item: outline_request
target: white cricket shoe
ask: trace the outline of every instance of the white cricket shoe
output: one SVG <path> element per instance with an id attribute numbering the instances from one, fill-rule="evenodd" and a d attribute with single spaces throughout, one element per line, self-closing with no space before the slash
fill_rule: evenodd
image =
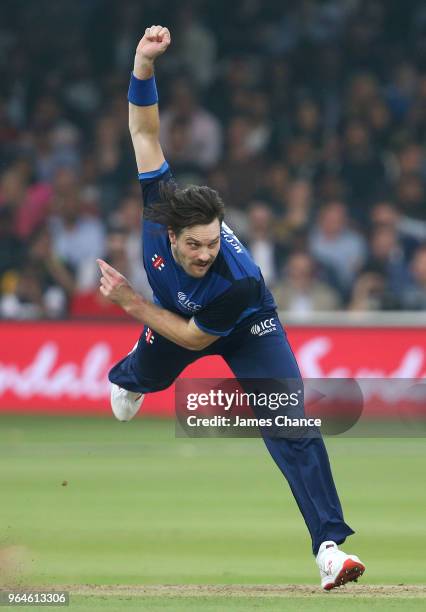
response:
<path id="1" fill-rule="evenodd" d="M 144 400 L 144 394 L 137 392 L 133 392 L 120 387 L 112 382 L 111 384 L 111 404 L 113 415 L 120 421 L 130 421 L 138 412 Z"/>
<path id="2" fill-rule="evenodd" d="M 321 585 L 324 590 L 330 590 L 351 581 L 357 581 L 360 576 L 365 572 L 365 566 L 356 555 L 348 555 L 339 549 L 336 543 L 332 541 L 326 541 L 321 544 L 316 560 L 318 566 L 320 571 L 321 581 Z"/>

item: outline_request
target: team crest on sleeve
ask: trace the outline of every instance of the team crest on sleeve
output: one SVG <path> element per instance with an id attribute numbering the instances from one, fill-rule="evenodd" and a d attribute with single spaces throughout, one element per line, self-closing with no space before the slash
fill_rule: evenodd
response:
<path id="1" fill-rule="evenodd" d="M 154 254 L 151 258 L 152 264 L 155 269 L 159 271 L 163 270 L 165 266 L 165 263 L 164 258 L 157 254 Z"/>
<path id="2" fill-rule="evenodd" d="M 155 337 L 152 330 L 148 327 L 147 326 L 145 333 L 145 339 L 146 343 L 151 344 L 153 344 Z"/>

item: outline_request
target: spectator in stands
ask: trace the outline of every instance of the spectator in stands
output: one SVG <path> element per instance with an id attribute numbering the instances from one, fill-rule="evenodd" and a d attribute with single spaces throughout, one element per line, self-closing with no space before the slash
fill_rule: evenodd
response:
<path id="1" fill-rule="evenodd" d="M 249 225 L 247 213 L 241 206 L 236 206 L 240 204 L 240 200 L 235 201 L 234 194 L 231 184 L 231 179 L 229 170 L 223 165 L 215 167 L 212 171 L 208 173 L 206 181 L 210 188 L 217 190 L 226 204 L 226 223 L 234 230 L 238 229 L 239 236 L 242 240 L 247 241 L 249 233 Z"/>
<path id="2" fill-rule="evenodd" d="M 189 144 L 190 133 L 188 129 L 188 123 L 186 119 L 182 118 L 175 118 L 171 123 L 169 129 L 169 139 L 167 159 L 173 168 L 173 172 L 177 181 L 181 184 L 187 185 L 201 182 L 203 173 L 198 163 L 194 163 L 194 157 L 191 151 Z"/>
<path id="3" fill-rule="evenodd" d="M 66 80 L 63 90 L 63 98 L 70 110 L 83 122 L 94 115 L 98 109 L 101 101 L 99 89 L 97 85 L 95 76 L 93 72 L 92 67 L 86 52 L 82 49 L 77 49 L 68 65 L 68 71 Z"/>
<path id="4" fill-rule="evenodd" d="M 375 203 L 372 208 L 370 214 L 370 223 L 374 226 L 384 226 L 393 228 L 397 228 L 398 224 L 399 216 L 400 216 L 397 209 L 395 205 L 392 201 L 382 200 Z"/>
<path id="5" fill-rule="evenodd" d="M 31 266 L 24 266 L 20 271 L 16 278 L 16 282 L 4 292 L 0 300 L 0 314 L 2 318 L 19 320 L 49 318 L 49 310 L 43 298 L 43 294 L 41 284 L 39 280 L 36 276 Z"/>
<path id="6" fill-rule="evenodd" d="M 53 250 L 56 256 L 73 269 L 77 282 L 79 286 L 79 280 L 84 274 L 84 266 L 91 266 L 93 261 L 98 257 L 103 257 L 105 250 L 105 227 L 99 219 L 84 211 L 83 202 L 78 192 L 76 193 L 71 192 L 64 195 L 55 202 L 55 209 L 50 220 L 50 229 L 53 241 Z"/>
<path id="7" fill-rule="evenodd" d="M 348 124 L 344 132 L 342 162 L 340 176 L 347 186 L 349 201 L 354 213 L 361 223 L 368 219 L 368 211 L 372 201 L 386 186 L 384 165 L 382 160 L 375 150 L 371 140 L 371 135 L 366 125 L 358 119 L 352 119 Z"/>
<path id="8" fill-rule="evenodd" d="M 337 287 L 345 294 L 350 288 L 367 255 L 367 250 L 365 240 L 358 232 L 350 228 L 346 206 L 340 202 L 330 202 L 323 206 L 319 213 L 317 221 L 311 233 L 309 243 L 311 255 L 330 270 L 337 282 Z"/>
<path id="9" fill-rule="evenodd" d="M 398 236 L 398 240 L 404 252 L 404 257 L 406 261 L 410 260 L 414 251 L 416 250 L 420 243 L 426 241 L 426 222 L 410 219 L 400 214 L 394 203 L 385 201 L 374 204 L 370 216 L 370 221 L 373 226 L 385 226 L 395 230 Z"/>
<path id="10" fill-rule="evenodd" d="M 406 130 L 411 137 L 417 139 L 421 142 L 424 142 L 426 135 L 426 110 L 425 106 L 426 98 L 426 86 L 425 77 L 421 75 L 415 83 L 416 95 L 413 99 L 405 118 L 405 121 L 402 128 Z"/>
<path id="11" fill-rule="evenodd" d="M 7 206 L 0 206 L 0 284 L 3 288 L 6 274 L 13 274 L 19 267 L 22 261 L 25 251 L 23 242 L 18 237 L 15 231 L 14 216 L 14 212 L 12 208 Z M 0 287 L 0 294 L 2 290 Z"/>
<path id="12" fill-rule="evenodd" d="M 307 252 L 296 252 L 291 255 L 286 263 L 282 268 L 280 277 L 275 285 L 274 296 L 279 310 L 283 310 L 297 314 L 307 314 L 320 311 L 330 311 L 338 309 L 341 304 L 339 294 L 319 278 L 316 262 Z"/>
<path id="13" fill-rule="evenodd" d="M 267 96 L 265 92 L 260 90 L 251 90 L 249 97 L 250 101 L 247 105 L 247 114 L 249 121 L 250 128 L 247 137 L 247 146 L 250 152 L 254 155 L 267 153 L 272 135 L 270 104 Z"/>
<path id="14" fill-rule="evenodd" d="M 230 117 L 237 115 L 244 114 L 248 111 L 249 101 L 248 95 L 251 90 L 258 85 L 259 81 L 256 71 L 256 65 L 253 64 L 252 58 L 247 57 L 240 53 L 224 57 L 222 65 L 219 64 L 219 69 L 216 79 L 212 85 L 208 90 L 205 100 L 208 107 L 222 122 L 226 122 Z M 268 79 L 268 85 L 271 85 L 273 81 Z"/>
<path id="15" fill-rule="evenodd" d="M 348 311 L 371 311 L 384 310 L 389 298 L 389 294 L 386 288 L 386 279 L 383 274 L 375 270 L 367 270 L 359 275 L 354 284 L 348 307 Z"/>
<path id="16" fill-rule="evenodd" d="M 408 273 L 408 269 L 403 250 L 399 240 L 396 228 L 389 225 L 379 225 L 374 228 L 370 238 L 369 249 L 370 255 L 365 265 L 366 270 L 372 269 L 381 273 L 385 279 L 386 287 L 387 291 L 395 296 L 399 296 L 404 287 L 405 281 Z"/>
<path id="17" fill-rule="evenodd" d="M 394 66 L 392 78 L 387 88 L 386 95 L 388 104 L 395 118 L 400 121 L 406 117 L 413 105 L 415 98 L 418 77 L 415 66 L 407 61 L 402 60 Z"/>
<path id="18" fill-rule="evenodd" d="M 64 315 L 66 302 L 75 290 L 75 282 L 71 268 L 66 266 L 56 255 L 53 250 L 52 239 L 48 226 L 43 226 L 40 230 L 33 235 L 30 242 L 26 258 L 27 265 L 32 267 L 41 284 L 43 292 L 48 290 L 53 287 L 60 289 L 63 296 L 62 301 L 65 304 L 60 316 Z"/>
<path id="19" fill-rule="evenodd" d="M 320 110 L 317 104 L 313 99 L 305 98 L 299 104 L 295 113 L 293 130 L 296 135 L 306 138 L 313 143 L 315 147 L 319 147 L 322 141 L 322 130 Z"/>
<path id="20" fill-rule="evenodd" d="M 47 134 L 52 130 L 66 122 L 64 118 L 64 110 L 60 105 L 60 101 L 48 92 L 42 92 L 42 94 L 37 98 L 31 114 L 30 126 L 32 130 L 39 134 Z"/>
<path id="21" fill-rule="evenodd" d="M 361 71 L 356 73 L 350 80 L 346 92 L 346 96 L 344 100 L 345 111 L 348 117 L 365 117 L 369 112 L 373 104 L 377 102 L 380 98 L 380 92 L 378 80 L 372 72 Z"/>
<path id="22" fill-rule="evenodd" d="M 263 202 L 252 202 L 249 208 L 249 223 L 248 246 L 255 262 L 262 269 L 262 273 L 266 284 L 269 285 L 273 284 L 276 278 L 276 274 L 279 254 L 275 241 L 273 231 L 274 220 L 272 211 L 268 205 Z"/>
<path id="23" fill-rule="evenodd" d="M 78 128 L 70 121 L 64 118 L 64 108 L 60 105 L 58 97 L 51 95 L 45 95 L 38 100 L 31 118 L 30 130 L 26 136 L 25 146 L 34 159 L 34 170 L 37 179 L 42 182 L 51 182 L 55 173 L 59 167 L 68 166 L 78 170 L 80 158 L 79 148 L 80 142 L 80 134 Z"/>
<path id="24" fill-rule="evenodd" d="M 32 133 L 31 152 L 35 160 L 35 172 L 37 177 L 42 181 L 51 183 L 57 170 L 62 167 L 68 167 L 78 171 L 80 162 L 79 145 L 79 134 L 76 128 L 71 125 L 63 124 L 49 130 L 45 131 L 41 129 L 37 130 Z"/>
<path id="25" fill-rule="evenodd" d="M 45 182 L 30 182 L 31 166 L 24 160 L 9 167 L 0 177 L 0 208 L 5 207 L 9 208 L 12 212 L 14 220 L 14 232 L 16 236 L 23 240 L 27 239 L 37 228 L 41 226 L 46 219 L 48 214 L 52 196 L 52 188 L 50 184 Z"/>
<path id="26" fill-rule="evenodd" d="M 68 167 L 59 167 L 56 171 L 51 182 L 53 189 L 53 211 L 56 205 L 59 205 L 60 200 L 65 197 L 75 195 L 80 190 L 79 176 L 75 169 Z"/>
<path id="27" fill-rule="evenodd" d="M 8 106 L 7 98 L 2 95 L 0 98 L 0 154 L 1 158 L 5 159 L 12 154 L 17 141 L 18 141 L 20 135 L 18 130 L 11 117 L 11 113 Z"/>
<path id="28" fill-rule="evenodd" d="M 414 141 L 405 143 L 397 153 L 397 171 L 399 176 L 408 176 L 413 175 L 421 177 L 424 181 L 426 177 L 426 160 L 424 147 Z"/>
<path id="29" fill-rule="evenodd" d="M 409 310 L 426 310 L 426 245 L 422 245 L 416 252 L 411 263 L 410 270 L 411 273 L 403 292 L 401 296 L 403 306 Z"/>
<path id="30" fill-rule="evenodd" d="M 177 62 L 178 62 L 178 70 L 182 69 L 188 71 L 196 84 L 200 87 L 204 88 L 210 85 L 215 75 L 215 71 L 217 48 L 217 44 L 216 39 L 213 34 L 200 19 L 199 8 L 196 4 L 189 2 L 184 2 L 178 6 L 176 20 L 177 26 L 174 32 L 174 44 Z"/>
<path id="31" fill-rule="evenodd" d="M 257 193 L 256 194 L 256 199 L 267 201 L 271 206 L 275 214 L 278 216 L 282 215 L 287 205 L 289 184 L 289 175 L 288 168 L 282 162 L 276 161 L 270 164 L 265 170 L 265 174 L 261 179 L 261 184 Z"/>
<path id="32" fill-rule="evenodd" d="M 130 194 L 123 198 L 117 210 L 110 218 L 110 229 L 107 236 L 105 257 L 107 261 L 125 275 L 136 290 L 149 299 L 152 294 L 142 262 L 141 234 L 140 230 L 141 218 L 141 203 L 139 197 Z M 81 293 L 97 291 L 99 283 L 99 267 L 94 259 L 92 265 L 86 264 L 79 279 L 78 291 Z"/>
<path id="33" fill-rule="evenodd" d="M 346 185 L 334 172 L 326 172 L 322 173 L 320 171 L 318 178 L 316 192 L 317 199 L 322 202 L 331 201 L 338 201 L 345 200 L 346 190 L 347 192 Z"/>
<path id="34" fill-rule="evenodd" d="M 103 115 L 98 120 L 96 124 L 96 129 L 94 153 L 97 164 L 97 169 L 100 177 L 110 176 L 116 174 L 119 167 L 121 150 L 120 143 L 121 136 L 119 123 L 115 117 L 111 115 Z"/>
<path id="35" fill-rule="evenodd" d="M 227 176 L 229 187 L 229 201 L 231 205 L 240 208 L 246 208 L 253 194 L 259 189 L 263 175 L 263 159 L 258 155 L 250 144 L 251 126 L 249 117 L 241 115 L 232 117 L 228 125 L 226 136 L 226 149 L 225 158 L 222 165 L 223 169 Z"/>
<path id="36" fill-rule="evenodd" d="M 161 140 L 167 157 L 170 145 L 172 128 L 177 120 L 185 122 L 188 134 L 186 156 L 188 160 L 206 171 L 218 163 L 222 148 L 222 132 L 221 127 L 217 119 L 198 103 L 195 95 L 194 86 L 182 77 L 177 77 L 171 84 L 170 88 L 169 103 L 161 118 Z"/>
<path id="37" fill-rule="evenodd" d="M 99 293 L 99 274 L 97 264 L 93 258 L 83 269 L 79 281 L 79 285 L 78 290 L 75 294 L 71 303 L 71 315 L 74 317 L 110 316 L 111 317 L 128 319 L 126 313 L 116 305 L 106 300 Z M 106 250 L 104 258 L 107 262 L 129 279 L 132 285 L 134 280 L 139 280 L 133 278 L 134 267 L 133 263 L 129 259 L 127 249 L 127 232 L 123 227 L 110 230 L 106 238 Z M 139 267 L 142 267 L 142 262 L 138 261 Z"/>
<path id="38" fill-rule="evenodd" d="M 11 283 L 9 279 L 0 303 L 0 313 L 6 318 L 26 319 L 49 318 L 63 318 L 68 312 L 68 301 L 74 290 L 74 278 L 70 271 L 54 254 L 51 247 L 51 238 L 47 227 L 43 227 L 32 237 L 25 259 L 19 268 L 15 268 L 15 280 Z"/>
<path id="39" fill-rule="evenodd" d="M 300 248 L 304 247 L 305 237 L 308 231 L 312 213 L 312 192 L 311 183 L 306 180 L 299 179 L 290 182 L 287 189 L 285 207 L 277 221 L 276 228 L 276 234 L 280 244 L 284 248 L 291 249 Z"/>
<path id="40" fill-rule="evenodd" d="M 284 139 L 282 143 L 283 147 L 283 154 L 292 177 L 308 180 L 312 181 L 318 170 L 319 160 L 313 141 L 305 136 L 297 136 L 290 139 Z"/>
<path id="41" fill-rule="evenodd" d="M 426 196 L 424 183 L 420 175 L 415 174 L 402 175 L 396 186 L 396 200 L 397 206 L 402 215 L 412 219 L 421 220 L 426 220 Z"/>
<path id="42" fill-rule="evenodd" d="M 124 143 L 127 138 L 120 116 L 119 108 L 117 112 L 108 112 L 98 118 L 95 127 L 95 138 L 90 153 L 95 162 L 93 170 L 96 185 L 100 195 L 100 204 L 102 211 L 106 216 L 113 210 L 120 193 L 120 189 L 126 185 L 128 180 L 135 175 L 128 169 L 134 161 L 126 153 Z"/>
<path id="43" fill-rule="evenodd" d="M 383 150 L 387 150 L 391 146 L 393 130 L 392 117 L 389 109 L 385 102 L 382 98 L 379 97 L 373 100 L 372 100 L 365 112 L 365 116 L 369 127 L 372 141 L 376 146 Z"/>

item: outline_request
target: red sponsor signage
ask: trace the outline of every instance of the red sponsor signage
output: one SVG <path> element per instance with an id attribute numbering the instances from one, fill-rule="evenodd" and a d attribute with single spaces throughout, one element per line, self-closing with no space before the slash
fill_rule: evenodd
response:
<path id="1" fill-rule="evenodd" d="M 140 334 L 140 328 L 132 324 L 54 323 L 12 323 L 0 324 L 0 411 L 72 413 L 109 413 L 109 386 L 107 375 L 109 368 L 132 348 Z M 287 332 L 304 378 L 426 378 L 426 328 L 337 328 L 323 327 L 311 328 L 293 327 Z M 181 377 L 206 378 L 219 378 L 232 377 L 232 372 L 220 357 L 208 357 L 195 362 L 182 373 Z M 174 388 L 146 396 L 143 413 L 153 415 L 172 415 L 174 408 Z"/>

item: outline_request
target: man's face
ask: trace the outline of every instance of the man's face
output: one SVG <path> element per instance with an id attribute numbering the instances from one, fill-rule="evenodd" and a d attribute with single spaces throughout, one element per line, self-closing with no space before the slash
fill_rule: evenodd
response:
<path id="1" fill-rule="evenodd" d="M 189 275 L 196 278 L 202 278 L 207 273 L 217 256 L 220 248 L 220 224 L 217 218 L 212 223 L 205 225 L 198 225 L 186 228 L 177 236 L 172 230 L 169 230 L 169 236 L 173 255 L 176 261 L 184 270 Z"/>

